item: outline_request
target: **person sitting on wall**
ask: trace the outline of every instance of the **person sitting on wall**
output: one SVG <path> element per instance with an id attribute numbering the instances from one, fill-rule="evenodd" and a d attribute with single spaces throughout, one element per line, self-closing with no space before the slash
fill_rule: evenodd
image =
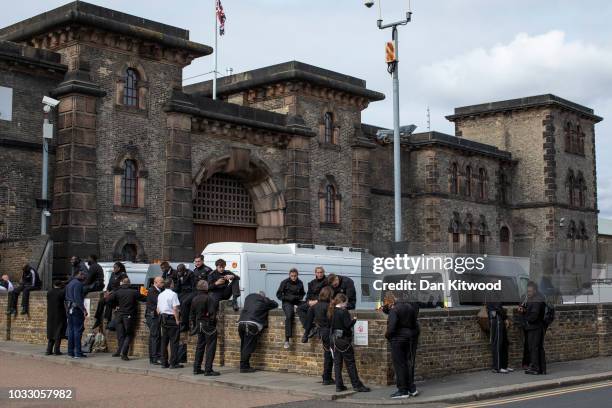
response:
<path id="1" fill-rule="evenodd" d="M 285 337 L 284 348 L 289 349 L 289 340 L 292 336 L 292 328 L 295 312 L 295 307 L 300 306 L 303 302 L 303 298 L 305 294 L 303 283 L 298 277 L 298 271 L 296 268 L 292 268 L 289 272 L 289 277 L 281 282 L 277 291 L 276 296 L 282 303 L 282 308 L 286 317 L 285 322 Z"/>
<path id="2" fill-rule="evenodd" d="M 237 299 L 241 295 L 239 283 L 240 279 L 237 275 L 230 271 L 225 270 L 226 261 L 222 259 L 218 259 L 215 263 L 216 269 L 208 276 L 209 289 L 210 295 L 214 298 L 217 303 L 217 311 L 218 309 L 218 303 L 222 300 L 228 300 L 232 297 L 232 307 L 235 312 L 239 310 Z"/>
<path id="3" fill-rule="evenodd" d="M 204 264 L 204 255 L 197 255 L 194 260 L 194 268 L 193 272 L 194 278 L 194 287 L 198 285 L 196 284 L 201 280 L 208 282 L 208 278 L 210 274 L 213 270 L 209 267 Z"/>
<path id="4" fill-rule="evenodd" d="M 318 301 L 319 294 L 322 288 L 328 285 L 328 282 L 325 275 L 325 269 L 321 266 L 317 266 L 315 269 L 315 278 L 308 283 L 308 289 L 306 295 L 306 301 L 299 306 L 298 305 L 297 312 L 298 316 L 304 328 L 304 334 L 302 338 L 302 343 L 307 343 L 309 338 L 315 334 L 311 319 L 312 315 L 309 311 Z"/>
<path id="5" fill-rule="evenodd" d="M 0 279 L 0 292 L 11 292 L 15 289 L 12 283 L 9 278 L 9 276 L 5 274 Z"/>
<path id="6" fill-rule="evenodd" d="M 98 264 L 96 255 L 90 255 L 87 263 L 89 267 L 86 280 L 84 284 L 85 295 L 90 292 L 95 292 L 100 291 L 104 289 L 104 275 L 102 267 Z"/>
<path id="7" fill-rule="evenodd" d="M 113 357 L 121 357 L 121 360 L 128 361 L 129 346 L 133 338 L 138 316 L 138 302 L 147 300 L 137 290 L 130 287 L 130 279 L 125 276 L 120 283 L 120 287 L 111 293 L 106 300 L 107 304 L 111 307 L 117 307 L 116 325 L 117 343 L 118 345 L 117 352 L 113 354 Z"/>
<path id="8" fill-rule="evenodd" d="M 42 283 L 37 271 L 28 264 L 25 264 L 22 269 L 22 274 L 19 286 L 18 286 L 11 292 L 9 292 L 10 301 L 9 306 L 9 314 L 17 315 L 17 304 L 19 295 L 23 292 L 21 307 L 21 314 L 26 316 L 29 312 L 29 297 L 31 291 L 40 290 L 42 286 Z"/>
<path id="9" fill-rule="evenodd" d="M 174 269 L 172 267 L 167 261 L 164 261 L 160 264 L 160 268 L 162 272 L 162 277 L 165 281 L 167 279 L 171 279 L 174 283 L 175 289 L 178 290 L 178 280 L 177 271 Z"/>
<path id="10" fill-rule="evenodd" d="M 46 355 L 62 355 L 60 349 L 62 339 L 66 338 L 66 333 L 67 323 L 65 305 L 65 290 L 64 283 L 59 280 L 53 281 L 53 288 L 47 292 L 47 336 L 48 342 L 46 351 Z"/>
<path id="11" fill-rule="evenodd" d="M 264 292 L 250 294 L 246 297 L 243 308 L 239 317 L 238 330 L 241 341 L 240 348 L 240 373 L 251 373 L 257 371 L 250 364 L 250 357 L 255 350 L 259 338 L 262 332 L 268 325 L 268 317 L 269 311 L 278 307 L 278 303 L 266 297 Z"/>
<path id="12" fill-rule="evenodd" d="M 87 280 L 88 274 L 89 276 L 89 271 L 87 267 L 80 257 L 76 256 L 72 256 L 70 261 L 71 265 L 72 272 L 72 276 L 75 276 L 77 272 L 82 271 L 85 275 Z"/>
<path id="13" fill-rule="evenodd" d="M 328 285 L 332 287 L 334 297 L 340 293 L 344 294 L 348 298 L 347 305 L 347 310 L 354 310 L 356 306 L 356 292 L 354 282 L 351 278 L 334 274 L 330 274 L 327 279 L 328 279 Z"/>

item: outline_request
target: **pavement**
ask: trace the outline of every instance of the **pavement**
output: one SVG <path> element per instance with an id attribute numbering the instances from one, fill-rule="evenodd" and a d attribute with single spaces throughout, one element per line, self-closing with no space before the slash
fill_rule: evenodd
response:
<path id="1" fill-rule="evenodd" d="M 599 382 L 612 379 L 612 357 L 607 357 L 548 364 L 548 374 L 544 376 L 534 376 L 526 375 L 520 370 L 507 374 L 494 374 L 489 370 L 457 374 L 416 383 L 420 393 L 419 397 L 402 400 L 390 400 L 389 395 L 395 391 L 395 387 L 374 386 L 371 393 L 356 393 L 350 390 L 342 393 L 335 393 L 335 386 L 323 386 L 318 377 L 310 377 L 298 374 L 261 371 L 251 374 L 240 374 L 237 368 L 215 366 L 215 370 L 220 371 L 222 376 L 214 377 L 192 376 L 192 366 L 186 365 L 184 369 L 171 370 L 149 365 L 148 359 L 136 358 L 126 362 L 112 357 L 110 353 L 94 354 L 85 359 L 72 359 L 65 356 L 44 356 L 44 346 L 5 341 L 0 343 L 0 353 L 27 357 L 53 363 L 103 370 L 112 372 L 136 374 L 169 379 L 195 384 L 202 384 L 254 391 L 265 391 L 320 400 L 336 400 L 341 403 L 349 403 L 361 405 L 456 403 L 476 401 L 581 384 Z"/>

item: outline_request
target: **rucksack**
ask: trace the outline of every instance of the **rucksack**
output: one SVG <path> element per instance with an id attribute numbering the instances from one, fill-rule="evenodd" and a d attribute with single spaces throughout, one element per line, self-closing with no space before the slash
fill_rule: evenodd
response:
<path id="1" fill-rule="evenodd" d="M 553 322 L 555 318 L 555 309 L 553 305 L 547 301 L 545 302 L 544 323 L 545 328 L 549 327 Z"/>

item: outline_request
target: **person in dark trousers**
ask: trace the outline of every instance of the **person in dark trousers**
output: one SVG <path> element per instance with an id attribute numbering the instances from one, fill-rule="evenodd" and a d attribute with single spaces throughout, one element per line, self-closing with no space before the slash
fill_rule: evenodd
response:
<path id="1" fill-rule="evenodd" d="M 529 358 L 529 365 L 525 372 L 526 374 L 539 375 L 546 374 L 546 364 L 544 346 L 545 325 L 544 321 L 545 313 L 545 298 L 538 292 L 536 283 L 529 281 L 527 288 L 527 298 L 525 302 L 519 306 L 519 313 L 523 313 L 524 328 L 526 336 L 527 346 Z"/>
<path id="2" fill-rule="evenodd" d="M 507 312 L 500 302 L 488 302 L 486 305 L 489 322 L 490 334 L 490 341 L 492 353 L 492 360 L 493 364 L 492 371 L 495 373 L 499 373 L 506 374 L 515 370 L 508 367 L 508 351 L 509 345 L 507 333 Z"/>
<path id="3" fill-rule="evenodd" d="M 354 282 L 351 278 L 334 274 L 330 274 L 327 279 L 328 279 L 328 285 L 332 287 L 334 297 L 340 293 L 344 294 L 348 298 L 347 305 L 347 310 L 354 310 L 356 306 L 356 292 Z"/>
<path id="4" fill-rule="evenodd" d="M 126 277 L 120 282 L 120 288 L 112 292 L 107 299 L 107 303 L 112 307 L 117 307 L 116 324 L 117 343 L 118 345 L 117 351 L 113 355 L 113 357 L 121 357 L 122 360 L 129 361 L 128 353 L 130 344 L 133 338 L 138 315 L 138 301 L 144 300 L 142 296 L 137 290 L 130 287 L 130 280 Z"/>
<path id="5" fill-rule="evenodd" d="M 213 270 L 209 267 L 204 264 L 204 255 L 197 255 L 194 260 L 194 268 L 193 272 L 194 280 L 194 286 L 197 286 L 197 284 L 201 279 L 208 282 L 208 278 L 210 274 Z"/>
<path id="6" fill-rule="evenodd" d="M 162 368 L 170 368 L 172 369 L 183 368 L 183 364 L 179 364 L 178 357 L 178 352 L 180 337 L 180 333 L 179 329 L 180 321 L 179 315 L 180 311 L 180 303 L 178 296 L 174 290 L 174 282 L 170 277 L 164 281 L 164 291 L 160 293 L 157 299 L 157 311 L 161 319 L 161 329 L 162 335 L 161 339 L 162 359 Z M 168 348 L 170 348 L 170 359 L 169 356 Z"/>
<path id="7" fill-rule="evenodd" d="M 112 319 L 112 308 L 107 305 L 106 299 L 110 296 L 112 292 L 120 288 L 120 282 L 124 279 L 128 277 L 124 264 L 120 262 L 115 262 L 113 266 L 113 272 L 110 277 L 105 292 L 101 294 L 95 313 L 95 322 L 93 328 L 97 328 L 99 327 L 102 332 L 102 325 L 103 319 L 105 320 L 107 327 Z"/>
<path id="8" fill-rule="evenodd" d="M 313 314 L 309 314 L 309 309 L 313 307 L 318 301 L 319 294 L 322 288 L 328 285 L 327 279 L 325 275 L 325 269 L 321 266 L 317 266 L 315 269 L 315 278 L 308 283 L 308 289 L 306 295 L 306 301 L 299 306 L 298 305 L 297 312 L 298 316 L 304 328 L 304 334 L 302 338 L 302 343 L 307 343 L 309 338 L 315 334 L 312 325 L 312 319 L 307 318 Z"/>
<path id="9" fill-rule="evenodd" d="M 189 317 L 191 302 L 195 294 L 195 289 L 194 276 L 192 271 L 188 269 L 183 263 L 177 265 L 176 273 L 176 283 L 175 281 L 177 295 L 179 296 L 179 300 L 181 304 L 180 319 L 181 317 L 180 331 L 185 332 L 189 331 Z"/>
<path id="10" fill-rule="evenodd" d="M 296 268 L 292 268 L 289 272 L 289 277 L 281 282 L 277 291 L 276 296 L 282 302 L 282 306 L 285 316 L 285 337 L 284 348 L 289 349 L 289 340 L 292 336 L 292 327 L 295 314 L 295 307 L 300 306 L 303 302 L 303 298 L 305 294 L 303 283 L 298 277 L 298 271 Z"/>
<path id="11" fill-rule="evenodd" d="M 195 354 L 193 369 L 194 375 L 204 374 L 206 376 L 217 376 L 221 374 L 213 369 L 213 363 L 215 356 L 217 342 L 216 311 L 216 303 L 212 297 L 208 294 L 208 283 L 204 280 L 200 280 L 197 285 L 197 293 L 192 301 L 189 320 L 193 329 L 193 333 L 197 333 L 198 337 Z M 205 356 L 205 369 L 201 370 L 202 362 Z"/>
<path id="12" fill-rule="evenodd" d="M 414 382 L 414 377 L 416 353 L 420 328 L 417 320 L 419 311 L 417 303 L 409 303 L 407 299 L 401 298 L 399 299 L 393 299 L 393 303 L 389 303 L 387 327 L 385 335 L 391 346 L 391 356 L 395 372 L 396 382 L 398 390 L 390 396 L 393 399 L 398 399 L 418 396 L 418 392 Z"/>
<path id="13" fill-rule="evenodd" d="M 46 355 L 62 355 L 60 350 L 61 342 L 66 336 L 66 331 L 67 323 L 66 312 L 64 303 L 65 299 L 65 289 L 62 281 L 57 280 L 53 282 L 53 288 L 47 292 L 47 337 L 48 341 L 47 346 Z"/>
<path id="14" fill-rule="evenodd" d="M 232 298 L 232 307 L 235 312 L 239 310 L 237 299 L 240 295 L 239 276 L 230 271 L 225 270 L 226 262 L 222 259 L 218 259 L 215 263 L 216 269 L 208 276 L 209 289 L 209 293 L 216 301 L 218 303 L 222 300 L 227 300 Z"/>
<path id="15" fill-rule="evenodd" d="M 164 283 L 163 279 L 159 276 L 154 279 L 153 285 L 149 289 L 147 295 L 147 299 L 145 313 L 145 321 L 149 331 L 149 354 L 150 364 L 156 365 L 160 365 L 161 353 L 161 332 L 160 317 L 157 311 L 157 302 L 159 294 L 163 291 Z"/>
<path id="16" fill-rule="evenodd" d="M 98 264 L 96 255 L 90 255 L 87 263 L 89 267 L 87 276 L 86 280 L 84 284 L 85 295 L 90 292 L 95 292 L 100 291 L 104 289 L 104 275 L 102 267 Z"/>
<path id="17" fill-rule="evenodd" d="M 319 293 L 318 301 L 314 306 L 309 309 L 309 319 L 313 322 L 317 329 L 318 333 L 323 349 L 323 364 L 322 385 L 333 385 L 335 382 L 332 377 L 333 365 L 333 358 L 331 350 L 330 337 L 330 322 L 328 316 L 329 305 L 331 301 L 333 292 L 329 286 L 324 286 Z"/>
<path id="18" fill-rule="evenodd" d="M 84 273 L 86 278 L 87 279 L 89 272 L 89 271 L 87 267 L 80 257 L 76 256 L 72 256 L 70 261 L 72 270 L 72 276 L 75 276 L 78 271 L 79 273 L 79 271 Z"/>
<path id="19" fill-rule="evenodd" d="M 65 296 L 65 309 L 67 318 L 68 330 L 68 355 L 74 358 L 80 358 L 87 357 L 82 353 L 81 346 L 81 339 L 84 328 L 84 320 L 87 314 L 84 304 L 83 287 L 83 283 L 86 278 L 84 272 L 78 271 L 66 287 Z"/>
<path id="20" fill-rule="evenodd" d="M 21 304 L 21 314 L 25 315 L 29 314 L 29 299 L 31 291 L 40 290 L 42 286 L 42 283 L 37 271 L 29 265 L 25 264 L 22 269 L 22 273 L 20 283 L 12 292 L 9 292 L 10 301 L 9 314 L 17 315 L 17 310 L 18 298 L 21 293 L 23 293 Z"/>
<path id="21" fill-rule="evenodd" d="M 238 330 L 241 341 L 240 350 L 240 372 L 245 374 L 257 371 L 250 366 L 250 357 L 255 350 L 259 338 L 262 332 L 268 326 L 268 317 L 269 311 L 278 307 L 278 303 L 266 297 L 263 292 L 249 294 L 245 299 L 243 308 L 239 317 Z"/>
<path id="22" fill-rule="evenodd" d="M 347 309 L 348 303 L 348 299 L 345 294 L 340 293 L 333 298 L 328 308 L 328 317 L 331 329 L 330 338 L 331 348 L 334 360 L 334 364 L 336 391 L 340 392 L 348 390 L 343 384 L 342 373 L 343 363 L 346 363 L 347 370 L 350 378 L 353 389 L 358 392 L 368 392 L 371 390 L 363 384 L 359 378 L 357 370 L 352 342 L 352 333 L 356 318 L 352 318 Z"/>

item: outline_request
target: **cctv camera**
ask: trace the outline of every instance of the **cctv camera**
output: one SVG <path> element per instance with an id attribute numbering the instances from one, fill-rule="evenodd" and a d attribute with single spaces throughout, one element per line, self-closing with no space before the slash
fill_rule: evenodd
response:
<path id="1" fill-rule="evenodd" d="M 42 102 L 44 104 L 52 108 L 56 107 L 60 102 L 60 101 L 47 96 L 44 96 Z"/>
<path id="2" fill-rule="evenodd" d="M 563 228 L 564 226 L 565 228 L 565 223 L 566 219 L 565 218 L 561 218 L 559 221 L 559 227 Z"/>
<path id="3" fill-rule="evenodd" d="M 44 216 L 48 217 L 52 216 L 51 215 L 50 211 L 46 210 L 44 210 L 43 213 Z"/>
<path id="4" fill-rule="evenodd" d="M 367 8 L 371 8 L 374 4 L 374 1 L 370 0 L 365 0 L 364 3 L 364 4 Z"/>

